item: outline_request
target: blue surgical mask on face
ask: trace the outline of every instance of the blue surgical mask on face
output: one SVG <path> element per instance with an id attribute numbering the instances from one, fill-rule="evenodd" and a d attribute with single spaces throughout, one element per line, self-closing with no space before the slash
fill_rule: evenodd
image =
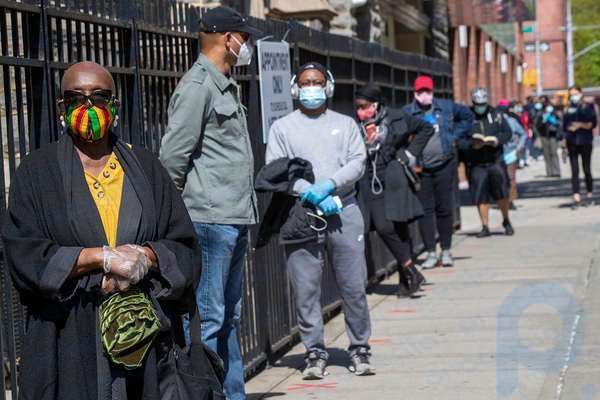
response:
<path id="1" fill-rule="evenodd" d="M 479 114 L 480 115 L 484 114 L 487 111 L 488 107 L 487 105 L 475 105 L 474 108 L 475 113 Z"/>
<path id="2" fill-rule="evenodd" d="M 316 86 L 308 86 L 310 87 L 301 88 L 300 90 L 299 99 L 303 107 L 307 109 L 313 110 L 317 109 L 323 105 L 327 99 L 324 87 Z"/>

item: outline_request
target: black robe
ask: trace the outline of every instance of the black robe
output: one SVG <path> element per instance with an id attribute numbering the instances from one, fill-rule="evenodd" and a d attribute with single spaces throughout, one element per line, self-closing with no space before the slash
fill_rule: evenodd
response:
<path id="1" fill-rule="evenodd" d="M 99 247 L 107 243 L 100 217 L 84 177 L 83 167 L 69 136 L 63 136 L 61 140 L 33 152 L 22 161 L 12 181 L 8 210 L 2 231 L 7 265 L 26 311 L 26 331 L 21 358 L 19 385 L 21 399 L 42 400 L 66 399 L 95 400 L 122 398 L 125 387 L 130 398 L 161 399 L 159 385 L 166 357 L 175 346 L 185 347 L 181 314 L 191 312 L 197 318 L 194 291 L 200 277 L 201 261 L 192 224 L 182 200 L 170 178 L 156 157 L 144 149 L 136 147 L 131 149 L 113 136 L 114 149 L 125 173 L 116 245 L 130 243 L 150 246 L 157 255 L 160 273 L 151 272 L 139 284 L 158 305 L 162 328 L 140 370 L 125 373 L 110 364 L 103 353 L 99 333 L 98 310 L 102 271 L 74 279 L 68 278 L 81 250 L 87 247 Z M 198 374 L 214 382 L 217 376 L 204 351 L 195 347 L 202 364 Z M 199 323 L 193 323 L 191 336 L 200 338 Z M 120 382 L 120 389 L 115 394 L 115 382 Z"/>

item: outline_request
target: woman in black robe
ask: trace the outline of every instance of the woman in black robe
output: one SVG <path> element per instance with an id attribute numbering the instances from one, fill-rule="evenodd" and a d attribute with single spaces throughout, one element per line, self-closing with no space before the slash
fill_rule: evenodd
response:
<path id="1" fill-rule="evenodd" d="M 11 183 L 9 206 L 2 232 L 7 264 L 26 311 L 26 329 L 19 373 L 19 398 L 35 400 L 76 399 L 187 399 L 177 386 L 175 377 L 184 366 L 198 385 L 195 398 L 212 398 L 221 392 L 218 361 L 200 344 L 199 323 L 192 324 L 192 346 L 186 347 L 181 321 L 181 314 L 191 312 L 197 315 L 193 293 L 201 272 L 197 267 L 200 262 L 193 226 L 178 192 L 158 160 L 143 148 L 127 145 L 109 131 L 113 128 L 118 103 L 114 97 L 114 82 L 108 72 L 97 64 L 87 62 L 74 65 L 66 71 L 61 87 L 61 119 L 66 132 L 60 140 L 33 152 L 22 161 Z M 100 328 L 99 305 L 111 293 L 127 290 L 131 286 L 140 289 L 152 305 L 160 323 L 160 329 L 149 346 L 141 367 L 133 369 L 120 368 L 107 355 L 102 343 Z M 124 173 L 115 247 L 107 248 L 108 237 L 85 174 L 99 175 L 111 157 L 116 157 Z M 74 117 L 66 93 L 71 102 L 83 106 L 85 117 Z M 86 108 L 94 108 L 102 117 L 92 120 Z M 184 355 L 176 366 L 173 354 Z M 81 120 L 86 118 L 88 123 L 82 130 Z M 118 260 L 107 257 L 122 254 Z"/>

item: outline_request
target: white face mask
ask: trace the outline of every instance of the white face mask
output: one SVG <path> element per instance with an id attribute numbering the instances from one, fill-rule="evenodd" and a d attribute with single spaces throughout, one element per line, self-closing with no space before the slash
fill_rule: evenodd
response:
<path id="1" fill-rule="evenodd" d="M 236 37 L 232 35 L 232 38 L 240 45 L 240 49 L 238 55 L 231 49 L 228 50 L 237 57 L 237 61 L 235 66 L 246 66 L 250 64 L 252 59 L 252 53 L 247 43 L 248 42 L 240 43 Z"/>
<path id="2" fill-rule="evenodd" d="M 570 98 L 571 103 L 577 105 L 581 102 L 583 96 L 578 94 L 576 95 L 571 95 Z"/>

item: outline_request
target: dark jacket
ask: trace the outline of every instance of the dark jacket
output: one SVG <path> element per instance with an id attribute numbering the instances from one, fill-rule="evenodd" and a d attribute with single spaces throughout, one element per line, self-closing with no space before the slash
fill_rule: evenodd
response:
<path id="1" fill-rule="evenodd" d="M 410 162 L 405 152 L 406 150 L 416 157 L 420 156 L 428 141 L 434 132 L 433 126 L 416 117 L 411 115 L 400 109 L 394 109 L 388 108 L 386 112 L 386 117 L 380 121 L 387 133 L 385 138 L 377 152 L 369 152 L 367 173 L 359 183 L 360 190 L 359 203 L 364 216 L 367 229 L 370 225 L 370 215 L 368 211 L 368 202 L 372 201 L 381 196 L 374 196 L 371 191 L 370 183 L 373 178 L 373 168 L 369 167 L 377 156 L 378 173 L 384 185 L 383 202 L 386 218 L 392 221 L 403 222 L 411 221 L 423 215 L 423 209 L 416 195 L 410 187 L 409 183 L 399 159 L 406 163 Z"/>
<path id="2" fill-rule="evenodd" d="M 566 108 L 563 119 L 563 129 L 565 133 L 567 142 L 574 145 L 589 144 L 593 144 L 593 128 L 595 128 L 597 124 L 597 117 L 593 105 L 587 104 L 582 104 L 575 108 Z M 592 129 L 579 129 L 574 132 L 570 132 L 568 129 L 572 122 L 583 122 L 585 123 L 592 122 Z"/>
<path id="3" fill-rule="evenodd" d="M 20 398 L 42 400 L 76 397 L 83 400 L 111 399 L 111 375 L 119 371 L 111 367 L 100 344 L 98 308 L 101 297 L 102 271 L 72 279 L 69 275 L 83 248 L 100 247 L 107 244 L 99 214 L 86 182 L 82 166 L 69 136 L 64 135 L 61 140 L 33 152 L 22 161 L 12 181 L 8 209 L 2 232 L 7 265 L 27 313 L 27 322 L 20 367 Z M 117 246 L 129 243 L 150 246 L 157 255 L 160 272 L 150 272 L 138 285 L 160 305 L 161 329 L 142 367 L 135 373 L 142 378 L 138 388 L 148 400 L 163 399 L 159 386 L 162 380 L 160 367 L 173 352 L 174 346 L 185 347 L 181 315 L 196 311 L 194 291 L 200 277 L 201 260 L 192 223 L 181 198 L 169 176 L 156 157 L 142 148 L 115 145 L 115 152 L 125 172 L 117 238 Z M 205 355 L 200 348 L 204 363 L 196 366 L 197 379 L 218 384 Z M 200 340 L 199 323 L 191 328 L 191 337 Z"/>
<path id="4" fill-rule="evenodd" d="M 468 137 L 462 139 L 459 143 L 461 149 L 466 155 L 467 160 L 471 164 L 489 164 L 501 161 L 503 154 L 503 145 L 512 140 L 512 131 L 505 118 L 492 107 L 488 107 L 488 111 L 481 115 L 474 113 L 475 117 L 471 133 Z M 498 147 L 484 146 L 479 149 L 473 149 L 471 135 L 478 133 L 488 136 L 494 136 L 498 139 L 499 143 Z"/>
<path id="5" fill-rule="evenodd" d="M 534 122 L 538 133 L 540 137 L 559 138 L 561 137 L 561 128 L 560 117 L 557 112 L 547 113 L 545 111 L 541 111 L 536 114 Z"/>
<path id="6" fill-rule="evenodd" d="M 454 157 L 455 145 L 458 140 L 468 136 L 471 130 L 474 119 L 474 115 L 468 107 L 456 103 L 450 100 L 442 99 L 434 99 L 432 105 L 434 114 L 435 114 L 441 137 L 442 147 L 448 158 Z M 423 118 L 424 113 L 415 100 L 414 100 L 402 109 L 415 117 Z"/>
<path id="7" fill-rule="evenodd" d="M 306 212 L 315 213 L 314 205 L 306 206 L 302 205 L 298 197 L 292 195 L 294 183 L 300 178 L 314 184 L 315 179 L 311 163 L 301 158 L 279 158 L 264 166 L 259 172 L 255 181 L 255 188 L 257 192 L 271 192 L 273 195 L 260 226 L 255 247 L 259 248 L 265 246 L 273 234 L 279 233 L 279 244 L 303 243 L 317 239 L 317 232 L 309 226 L 321 226 Z"/>

